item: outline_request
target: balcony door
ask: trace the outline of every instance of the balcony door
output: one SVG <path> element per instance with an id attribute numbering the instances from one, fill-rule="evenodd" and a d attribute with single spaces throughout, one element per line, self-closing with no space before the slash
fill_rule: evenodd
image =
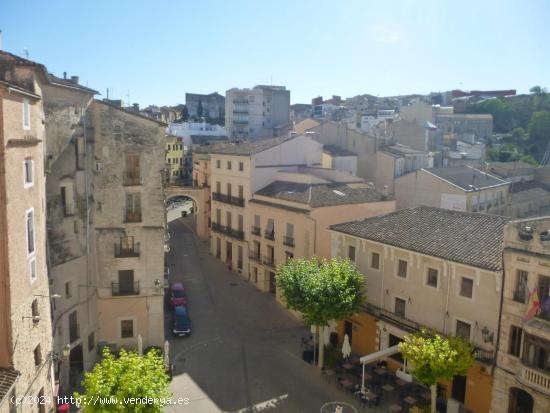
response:
<path id="1" fill-rule="evenodd" d="M 464 376 L 457 376 L 453 378 L 452 387 L 452 398 L 462 403 L 464 403 L 465 399 L 466 387 L 466 377 Z"/>
<path id="2" fill-rule="evenodd" d="M 119 286 L 119 291 L 121 295 L 129 295 L 133 294 L 134 290 L 134 270 L 121 270 L 118 272 Z"/>

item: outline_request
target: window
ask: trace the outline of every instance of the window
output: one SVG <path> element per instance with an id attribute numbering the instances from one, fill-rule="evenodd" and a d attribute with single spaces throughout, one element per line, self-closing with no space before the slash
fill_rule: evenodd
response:
<path id="1" fill-rule="evenodd" d="M 376 269 L 378 270 L 380 267 L 380 257 L 379 253 L 373 252 L 371 254 L 371 268 Z"/>
<path id="2" fill-rule="evenodd" d="M 70 281 L 67 281 L 65 284 L 65 292 L 66 298 L 70 298 L 72 295 L 72 286 Z"/>
<path id="3" fill-rule="evenodd" d="M 139 295 L 138 283 L 134 281 L 134 270 L 118 270 L 118 283 L 115 285 L 113 285 L 113 295 L 123 296 L 132 295 Z"/>
<path id="4" fill-rule="evenodd" d="M 216 160 L 216 168 L 219 168 L 217 169 L 221 168 L 221 162 L 220 160 Z"/>
<path id="5" fill-rule="evenodd" d="M 121 330 L 121 338 L 130 338 L 134 337 L 134 324 L 133 320 L 129 319 L 131 320 L 121 320 L 120 324 Z"/>
<path id="6" fill-rule="evenodd" d="M 351 261 L 355 262 L 355 260 L 356 248 L 353 246 L 348 246 L 348 257 Z"/>
<path id="7" fill-rule="evenodd" d="M 460 296 L 468 298 L 472 298 L 473 296 L 473 279 L 472 279 L 465 277 L 461 277 L 460 292 Z"/>
<path id="8" fill-rule="evenodd" d="M 34 299 L 32 302 L 31 307 L 31 313 L 33 318 L 38 317 L 39 317 L 38 299 Z"/>
<path id="9" fill-rule="evenodd" d="M 221 209 L 217 208 L 216 211 L 216 223 L 221 225 Z"/>
<path id="10" fill-rule="evenodd" d="M 66 216 L 72 216 L 74 213 L 74 202 L 73 187 L 72 183 L 67 182 L 63 185 L 60 188 L 61 206 L 65 217 Z"/>
<path id="11" fill-rule="evenodd" d="M 88 335 L 88 350 L 89 352 L 93 350 L 95 346 L 95 333 L 93 332 Z"/>
<path id="12" fill-rule="evenodd" d="M 34 161 L 30 158 L 28 158 L 24 160 L 24 188 L 29 187 L 33 185 L 34 176 Z"/>
<path id="13" fill-rule="evenodd" d="M 517 270 L 516 276 L 515 289 L 513 293 L 513 300 L 522 303 L 526 303 L 528 294 L 527 293 L 527 288 L 528 272 L 523 270 Z"/>
<path id="14" fill-rule="evenodd" d="M 427 275 L 427 279 L 426 284 L 429 286 L 436 288 L 438 287 L 438 270 L 433 268 L 428 268 Z"/>
<path id="15" fill-rule="evenodd" d="M 239 162 L 239 171 L 244 171 L 244 164 L 243 162 Z"/>
<path id="16" fill-rule="evenodd" d="M 232 163 L 231 161 L 227 161 L 227 169 L 230 170 L 232 169 Z"/>
<path id="17" fill-rule="evenodd" d="M 141 194 L 136 192 L 137 193 L 126 193 L 126 201 L 125 222 L 141 222 Z"/>
<path id="18" fill-rule="evenodd" d="M 407 261 L 406 261 L 399 259 L 398 261 L 397 276 L 402 278 L 406 278 L 407 276 Z"/>
<path id="19" fill-rule="evenodd" d="M 34 363 L 37 367 L 41 365 L 42 361 L 42 357 L 40 344 L 38 344 L 34 349 L 33 354 L 34 352 Z"/>
<path id="20" fill-rule="evenodd" d="M 69 338 L 71 343 L 79 339 L 80 338 L 77 312 L 76 310 L 69 314 Z"/>
<path id="21" fill-rule="evenodd" d="M 35 251 L 34 227 L 34 211 L 35 210 L 31 209 L 27 211 L 26 216 L 26 223 L 27 245 L 27 254 L 30 255 L 34 253 Z"/>
<path id="22" fill-rule="evenodd" d="M 399 298 L 396 297 L 395 300 L 394 313 L 402 317 L 405 317 L 406 300 Z"/>
<path id="23" fill-rule="evenodd" d="M 216 182 L 216 193 L 220 194 L 221 192 L 221 184 L 218 180 L 218 182 Z"/>
<path id="24" fill-rule="evenodd" d="M 244 190 L 243 185 L 239 185 L 238 190 L 238 195 L 239 199 L 243 199 L 244 197 Z"/>
<path id="25" fill-rule="evenodd" d="M 471 326 L 469 323 L 458 320 L 456 322 L 456 330 L 455 335 L 464 339 L 468 341 L 470 340 Z"/>
<path id="26" fill-rule="evenodd" d="M 509 354 L 510 354 L 516 357 L 520 356 L 522 336 L 523 334 L 522 328 L 512 325 L 510 326 L 509 349 Z"/>
<path id="27" fill-rule="evenodd" d="M 125 169 L 123 179 L 124 185 L 141 185 L 140 159 L 139 154 L 126 154 L 125 163 Z"/>
<path id="28" fill-rule="evenodd" d="M 268 238 L 273 240 L 274 236 L 274 220 L 271 218 L 269 218 L 267 222 L 266 235 Z"/>
<path id="29" fill-rule="evenodd" d="M 30 109 L 29 100 L 25 98 L 23 100 L 23 129 L 26 130 L 30 130 L 31 127 L 30 122 Z"/>
<path id="30" fill-rule="evenodd" d="M 227 189 L 227 196 L 230 197 L 231 197 L 232 193 L 232 187 L 231 183 L 227 183 L 226 187 Z"/>
<path id="31" fill-rule="evenodd" d="M 243 215 L 238 214 L 238 230 L 242 232 L 244 229 L 244 219 Z"/>
<path id="32" fill-rule="evenodd" d="M 168 145 L 168 151 L 172 150 L 171 149 L 171 145 L 169 143 Z"/>
<path id="33" fill-rule="evenodd" d="M 226 227 L 229 229 L 233 228 L 232 227 L 232 215 L 230 211 L 226 211 Z"/>
<path id="34" fill-rule="evenodd" d="M 286 251 L 285 252 L 285 260 L 287 261 L 294 258 L 294 254 L 292 252 Z"/>
<path id="35" fill-rule="evenodd" d="M 540 337 L 532 336 L 528 334 L 525 334 L 524 339 L 524 345 L 522 357 L 522 362 L 527 366 L 548 372 L 550 372 L 550 359 L 549 355 L 550 351 L 550 342 Z"/>
<path id="36" fill-rule="evenodd" d="M 35 258 L 31 258 L 29 261 L 29 273 L 31 282 L 33 282 L 37 279 L 36 266 L 36 260 Z"/>

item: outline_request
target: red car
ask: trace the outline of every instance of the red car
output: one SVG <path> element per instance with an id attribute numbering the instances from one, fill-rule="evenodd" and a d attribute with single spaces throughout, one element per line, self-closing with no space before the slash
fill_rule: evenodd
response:
<path id="1" fill-rule="evenodd" d="M 169 303 L 171 308 L 174 308 L 178 306 L 187 306 L 187 299 L 184 287 L 182 283 L 178 282 L 179 283 L 173 283 L 170 288 L 170 294 Z"/>

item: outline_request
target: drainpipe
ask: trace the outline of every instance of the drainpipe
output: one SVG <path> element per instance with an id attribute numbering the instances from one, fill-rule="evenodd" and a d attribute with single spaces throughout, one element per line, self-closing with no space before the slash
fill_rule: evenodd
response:
<path id="1" fill-rule="evenodd" d="M 498 320 L 497 331 L 497 335 L 494 354 L 492 362 L 491 371 L 491 376 L 494 376 L 494 371 L 496 367 L 497 357 L 499 349 L 500 341 L 501 322 L 503 309 L 503 300 L 505 284 L 505 275 L 504 252 L 504 248 L 502 254 L 502 275 L 501 290 L 499 308 Z"/>
<path id="2" fill-rule="evenodd" d="M 448 278 L 447 292 L 445 306 L 444 320 L 442 321 L 444 322 L 443 327 L 443 333 L 446 334 L 447 321 L 448 317 L 448 310 L 450 293 L 451 279 L 452 278 L 451 269 L 452 267 L 450 263 L 445 263 L 445 264 L 447 271 L 447 280 Z"/>

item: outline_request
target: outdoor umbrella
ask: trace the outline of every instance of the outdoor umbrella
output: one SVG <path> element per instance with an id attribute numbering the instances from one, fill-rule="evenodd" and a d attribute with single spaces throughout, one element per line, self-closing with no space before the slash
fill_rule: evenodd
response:
<path id="1" fill-rule="evenodd" d="M 346 334 L 345 334 L 342 349 L 342 354 L 344 358 L 348 358 L 351 354 L 351 348 L 349 338 L 350 337 Z"/>

